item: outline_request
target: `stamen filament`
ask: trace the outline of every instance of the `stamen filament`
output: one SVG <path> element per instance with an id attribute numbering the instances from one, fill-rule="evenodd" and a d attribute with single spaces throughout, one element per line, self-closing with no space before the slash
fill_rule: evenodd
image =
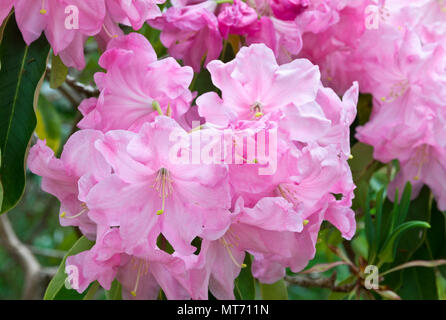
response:
<path id="1" fill-rule="evenodd" d="M 68 219 L 74 219 L 80 216 L 89 210 L 85 203 L 82 203 L 81 206 L 82 210 L 78 213 L 72 216 L 66 216 L 66 212 L 62 212 L 60 216 L 60 217 Z"/>
<path id="2" fill-rule="evenodd" d="M 106 34 L 111 38 L 117 38 L 118 36 L 119 35 L 113 34 L 108 30 L 108 29 L 105 24 L 103 24 L 103 28 Z"/>
<path id="3" fill-rule="evenodd" d="M 134 288 L 131 292 L 132 296 L 136 297 L 139 284 L 140 280 L 141 272 L 141 263 L 138 268 L 138 271 L 136 280 Z"/>
<path id="4" fill-rule="evenodd" d="M 172 191 L 172 187 L 170 178 L 170 174 L 167 169 L 163 168 L 161 168 L 158 173 L 154 186 L 159 193 L 161 198 L 162 198 L 162 208 L 155 213 L 158 215 L 164 214 L 166 199 Z"/>
<path id="5" fill-rule="evenodd" d="M 233 254 L 230 248 L 230 244 L 228 244 L 224 238 L 221 238 L 223 245 L 226 249 L 231 259 L 236 266 L 240 268 L 244 268 L 248 266 L 247 265 L 243 263 L 241 264 L 238 263 L 233 255 Z"/>

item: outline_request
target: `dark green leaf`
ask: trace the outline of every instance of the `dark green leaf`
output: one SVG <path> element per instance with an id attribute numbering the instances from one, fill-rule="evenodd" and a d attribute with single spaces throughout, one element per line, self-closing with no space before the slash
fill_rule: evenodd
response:
<path id="1" fill-rule="evenodd" d="M 29 46 L 25 44 L 14 20 L 11 16 L 6 27 L 4 37 L 0 46 L 0 59 L 1 63 L 0 76 L 0 147 L 2 154 L 0 173 L 0 178 L 3 190 L 3 198 L 0 213 L 4 213 L 14 207 L 20 199 L 24 191 L 25 183 L 25 158 L 29 142 L 36 126 L 36 118 L 34 110 L 35 101 L 39 91 L 40 84 L 46 68 L 46 63 L 49 51 L 49 46 L 44 35 Z"/>
<path id="2" fill-rule="evenodd" d="M 421 300 L 438 299 L 438 294 L 437 292 L 435 270 L 433 268 L 417 267 L 406 269 L 401 271 L 402 275 L 401 287 L 396 290 L 397 294 L 401 296 L 402 299 L 411 299 Z M 412 259 L 417 260 L 429 260 L 429 255 L 426 246 L 423 246 L 413 255 Z"/>
<path id="3" fill-rule="evenodd" d="M 430 228 L 429 223 L 422 221 L 410 221 L 402 224 L 397 227 L 390 236 L 384 245 L 382 250 L 379 252 L 378 256 L 380 259 L 380 264 L 387 262 L 392 262 L 395 256 L 395 252 L 398 245 L 398 241 L 402 234 L 407 231 L 411 229 L 418 228 Z"/>
<path id="4" fill-rule="evenodd" d="M 255 280 L 252 275 L 251 270 L 251 263 L 252 263 L 250 255 L 246 254 L 244 262 L 246 265 L 246 267 L 241 269 L 241 271 L 234 284 L 235 285 L 234 292 L 237 300 L 253 300 L 255 297 Z"/>

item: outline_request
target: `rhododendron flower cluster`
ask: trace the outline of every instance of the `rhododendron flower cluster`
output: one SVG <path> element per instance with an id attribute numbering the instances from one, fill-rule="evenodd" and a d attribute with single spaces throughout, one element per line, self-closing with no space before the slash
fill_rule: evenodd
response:
<path id="1" fill-rule="evenodd" d="M 210 61 L 207 66 L 215 86 L 221 90 L 221 97 L 213 91 L 200 95 L 193 104 L 195 94 L 188 89 L 193 77 L 192 67 L 180 65 L 172 58 L 159 59 L 147 39 L 135 32 L 111 40 L 99 62 L 104 71 L 94 75 L 100 96 L 86 100 L 78 107 L 84 116 L 77 126 L 82 129 L 71 136 L 58 160 L 42 140 L 31 149 L 28 163 L 31 170 L 42 177 L 42 188 L 61 201 L 60 218 L 62 225 L 76 226 L 96 244 L 90 249 L 67 259 L 67 266 L 79 269 L 78 291 L 82 292 L 95 280 L 108 290 L 115 278 L 123 285 L 123 297 L 130 299 L 156 299 L 161 288 L 168 299 L 207 299 L 209 290 L 218 299 L 234 299 L 234 281 L 245 265 L 246 254 L 253 256 L 252 271 L 254 276 L 264 283 L 272 283 L 283 277 L 287 267 L 296 272 L 302 270 L 313 257 L 321 223 L 326 220 L 339 229 L 345 239 L 351 239 L 356 229 L 354 212 L 350 208 L 355 188 L 347 161 L 350 156 L 350 126 L 356 115 L 358 85 L 354 82 L 341 98 L 321 83 L 319 68 L 306 59 L 298 59 L 279 65 L 273 50 L 262 43 L 240 48 L 234 60 L 224 63 L 218 60 Z M 306 7 L 308 2 L 290 3 L 286 6 Z M 274 5 L 277 12 L 285 8 Z"/>
<path id="2" fill-rule="evenodd" d="M 89 36 L 96 36 L 100 44 L 104 45 L 112 38 L 123 34 L 120 28 L 118 28 L 118 23 L 131 26 L 136 30 L 140 29 L 145 21 L 161 15 L 160 9 L 157 5 L 165 2 L 165 0 L 139 0 L 135 1 L 117 0 L 2 0 L 0 4 L 0 26 L 13 7 L 18 26 L 25 41 L 28 45 L 39 38 L 43 31 L 51 46 L 55 55 L 59 55 L 63 62 L 68 66 L 80 69 L 85 68 L 84 49 L 84 43 Z"/>
<path id="3" fill-rule="evenodd" d="M 446 15 L 445 0 L 222 0 L 86 0 L 1 0 L 0 23 L 14 10 L 18 27 L 28 45 L 44 33 L 54 52 L 68 67 L 84 68 L 84 45 L 88 37 L 95 37 L 102 50 L 94 80 L 98 94 L 83 100 L 77 108 L 82 116 L 59 158 L 41 139 L 29 150 L 28 169 L 42 177 L 42 189 L 60 200 L 60 223 L 64 226 L 75 226 L 95 244 L 90 250 L 68 257 L 65 267 L 78 269 L 79 278 L 74 289 L 83 292 L 95 281 L 108 291 L 115 279 L 121 284 L 123 297 L 127 299 L 157 299 L 161 290 L 168 299 L 219 299 L 234 299 L 234 283 L 243 268 L 251 268 L 252 275 L 262 283 L 274 283 L 290 272 L 301 272 L 315 256 L 319 232 L 324 221 L 334 226 L 346 240 L 352 239 L 356 230 L 355 212 L 351 208 L 356 188 L 348 162 L 352 157 L 350 147 L 356 141 L 373 147 L 373 158 L 388 165 L 388 195 L 393 201 L 410 181 L 414 200 L 426 184 L 435 198 L 439 210 L 446 210 Z M 146 22 L 159 36 L 157 45 L 139 33 L 121 30 L 120 23 L 138 31 Z M 360 120 L 356 121 L 358 101 L 371 96 L 372 110 L 360 110 Z M 370 251 L 374 260 L 388 255 Z M 209 83 L 205 90 L 196 84 L 204 79 Z M 381 239 L 377 239 L 376 251 L 383 250 Z M 361 284 L 362 271 L 356 274 Z"/>
<path id="4" fill-rule="evenodd" d="M 446 105 L 445 101 L 446 83 L 445 73 L 446 31 L 444 22 L 446 18 L 446 3 L 442 1 L 417 0 L 408 2 L 398 1 L 375 1 L 371 15 L 364 10 L 343 9 L 340 13 L 340 22 L 321 34 L 304 36 L 304 46 L 301 55 L 320 65 L 324 83 L 335 88 L 339 93 L 346 89 L 352 79 L 359 82 L 361 92 L 373 94 L 373 110 L 370 120 L 363 126 L 357 129 L 357 139 L 374 147 L 374 157 L 385 163 L 395 159 L 399 160 L 400 170 L 396 178 L 391 184 L 391 199 L 396 188 L 402 190 L 406 182 L 410 181 L 414 188 L 413 199 L 417 196 L 423 185 L 428 185 L 435 196 L 440 210 L 446 210 L 446 186 L 443 182 L 446 178 L 446 137 Z M 352 28 L 357 32 L 351 33 L 341 33 L 347 26 L 361 25 L 364 27 Z M 369 21 L 371 25 L 367 27 L 362 21 Z"/>
<path id="5" fill-rule="evenodd" d="M 302 49 L 302 38 L 306 33 L 317 34 L 323 32 L 330 26 L 339 22 L 339 12 L 358 5 L 358 1 L 320 0 L 315 1 L 301 0 L 251 0 L 247 1 L 237 0 L 232 1 L 194 0 L 184 0 L 182 1 L 172 1 L 172 7 L 168 8 L 161 16 L 149 21 L 152 26 L 162 30 L 161 40 L 172 56 L 183 61 L 193 67 L 195 71 L 199 71 L 202 64 L 218 58 L 223 49 L 222 40 L 227 39 L 236 48 L 244 44 L 262 43 L 271 48 L 280 63 L 291 62 Z M 205 61 L 201 60 L 205 55 Z"/>

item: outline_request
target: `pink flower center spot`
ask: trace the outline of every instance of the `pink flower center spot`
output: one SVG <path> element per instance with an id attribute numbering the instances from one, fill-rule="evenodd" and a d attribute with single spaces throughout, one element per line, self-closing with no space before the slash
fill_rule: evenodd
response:
<path id="1" fill-rule="evenodd" d="M 254 113 L 254 117 L 256 120 L 261 118 L 264 114 L 263 113 L 263 108 L 261 103 L 259 102 L 255 102 L 251 107 L 252 112 Z"/>

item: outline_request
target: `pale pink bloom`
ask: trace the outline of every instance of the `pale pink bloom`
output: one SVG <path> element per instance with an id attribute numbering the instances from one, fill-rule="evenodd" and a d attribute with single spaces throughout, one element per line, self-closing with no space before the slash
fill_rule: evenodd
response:
<path id="1" fill-rule="evenodd" d="M 98 182 L 111 174 L 111 169 L 102 156 L 96 149 L 94 145 L 96 141 L 103 139 L 103 133 L 93 130 L 84 130 L 73 134 L 65 145 L 62 153 L 60 159 L 54 158 L 54 153 L 50 148 L 46 146 L 44 141 L 38 141 L 36 145 L 31 148 L 28 160 L 28 167 L 34 173 L 42 177 L 42 189 L 58 198 L 61 204 L 60 209 L 60 221 L 62 226 L 79 226 L 82 232 L 90 237 L 96 233 L 96 226 L 88 217 L 88 213 L 89 209 L 85 203 L 89 190 Z"/>
<path id="2" fill-rule="evenodd" d="M 358 83 L 356 81 L 344 94 L 342 101 L 338 96 L 331 88 L 326 88 L 322 87 L 319 89 L 316 101 L 321 107 L 325 115 L 331 122 L 331 127 L 324 136 L 320 137 L 318 141 L 321 145 L 337 145 L 343 160 L 347 160 L 350 156 L 350 127 L 356 116 L 359 91 Z"/>
<path id="3" fill-rule="evenodd" d="M 224 38 L 227 38 L 228 34 L 237 34 L 242 35 L 247 34 L 251 32 L 257 28 L 258 16 L 255 10 L 247 5 L 246 3 L 240 0 L 235 0 L 233 5 L 225 5 L 221 9 L 218 15 L 219 28 Z"/>
<path id="4" fill-rule="evenodd" d="M 116 24 L 120 23 L 132 26 L 135 29 L 140 29 L 146 20 L 156 18 L 162 14 L 157 4 L 164 3 L 164 0 L 135 0 L 131 1 L 125 0 L 2 0 L 0 7 L 0 25 L 13 6 L 18 26 L 25 41 L 28 45 L 40 37 L 43 31 L 55 54 L 59 55 L 67 66 L 83 70 L 85 63 L 83 49 L 86 39 L 90 36 L 98 36 L 100 47 L 104 48 L 104 43 L 123 33 Z M 77 10 L 67 10 L 72 6 Z"/>
<path id="5" fill-rule="evenodd" d="M 280 19 L 285 20 L 293 20 L 302 12 L 309 7 L 311 1 L 307 0 L 272 0 L 270 5 L 275 16 Z"/>
<path id="6" fill-rule="evenodd" d="M 155 28 L 162 30 L 160 38 L 164 46 L 168 48 L 171 56 L 177 59 L 182 60 L 184 64 L 192 67 L 195 72 L 200 72 L 202 64 L 206 66 L 210 60 L 218 59 L 222 49 L 222 37 L 218 28 L 218 23 L 217 18 L 214 13 L 217 5 L 215 1 L 203 1 L 205 2 L 181 7 L 169 7 L 163 16 L 150 21 L 149 24 Z"/>
<path id="7" fill-rule="evenodd" d="M 182 254 L 191 254 L 196 250 L 190 243 L 197 236 L 212 239 L 218 238 L 225 230 L 229 222 L 230 199 L 227 168 L 223 165 L 181 164 L 178 155 L 183 157 L 189 148 L 189 135 L 172 119 L 165 117 L 157 117 L 154 122 L 144 125 L 138 134 L 126 131 L 109 131 L 103 141 L 98 142 L 97 147 L 113 168 L 115 174 L 102 181 L 91 190 L 86 203 L 91 210 L 90 217 L 99 224 L 118 225 L 120 229 L 124 247 L 129 254 L 136 254 L 148 246 L 153 246 L 160 233 L 164 235 L 176 251 Z M 186 144 L 176 152 L 175 145 L 184 140 Z"/>
<path id="8" fill-rule="evenodd" d="M 3 1 L 0 5 L 0 24 L 13 3 L 14 7 L 15 17 L 19 28 L 25 41 L 28 45 L 40 37 L 41 33 L 44 32 L 55 54 L 60 55 L 66 65 L 80 69 L 84 69 L 85 63 L 83 52 L 83 45 L 86 37 L 95 35 L 101 31 L 106 11 L 104 0 L 44 0 L 40 1 L 30 0 L 20 0 L 8 1 Z M 69 5 L 77 7 L 79 13 L 78 26 L 71 28 L 66 28 L 66 22 L 73 23 L 69 18 L 65 10 Z"/>
<path id="9" fill-rule="evenodd" d="M 14 3 L 17 0 L 5 0 L 0 3 L 0 24 L 2 24 L 4 20 L 8 15 L 10 12 L 12 8 Z"/>
<path id="10" fill-rule="evenodd" d="M 302 35 L 301 30 L 297 24 L 293 21 L 281 20 L 274 17 L 262 17 L 258 29 L 251 32 L 245 37 L 248 44 L 259 43 L 264 43 L 273 50 L 279 63 L 287 63 L 292 61 L 302 49 Z"/>
<path id="11" fill-rule="evenodd" d="M 375 105 L 380 107 L 376 108 L 370 122 L 358 129 L 358 139 L 374 146 L 374 157 L 383 162 L 388 162 L 394 159 L 399 159 L 401 168 L 396 178 L 392 183 L 389 195 L 392 200 L 396 188 L 402 191 L 406 182 L 411 182 L 414 190 L 412 194 L 413 199 L 417 196 L 423 185 L 427 184 L 432 190 L 441 208 L 445 208 L 445 194 L 446 190 L 442 181 L 446 174 L 444 161 L 445 147 L 444 137 L 445 131 L 445 114 L 439 105 L 437 109 L 429 109 L 425 99 L 412 97 L 409 101 L 406 97 L 393 102 L 381 105 L 377 101 Z M 388 119 L 394 119 L 391 123 Z"/>
<path id="12" fill-rule="evenodd" d="M 406 183 L 411 182 L 413 188 L 412 195 L 412 199 L 416 198 L 425 183 L 431 190 L 436 199 L 438 209 L 442 211 L 446 210 L 446 188 L 444 182 L 446 175 L 446 149 L 431 145 L 419 143 L 411 149 L 412 153 L 409 158 L 400 161 L 400 171 L 390 185 L 389 198 L 394 200 L 395 190 L 398 189 L 400 196 L 404 188 Z"/>
<path id="13" fill-rule="evenodd" d="M 207 262 L 207 271 L 210 272 L 209 288 L 214 296 L 219 299 L 234 299 L 234 281 L 243 266 L 245 252 L 263 254 L 267 256 L 280 256 L 286 259 L 297 261 L 305 260 L 303 267 L 311 257 L 304 257 L 304 249 L 295 247 L 293 242 L 296 232 L 301 232 L 304 228 L 301 213 L 294 211 L 292 205 L 282 198 L 270 198 L 264 197 L 252 209 L 244 206 L 243 198 L 238 199 L 233 213 L 231 214 L 232 220 L 231 226 L 225 234 L 217 240 L 203 243 L 202 251 L 208 256 Z M 299 250 L 299 258 L 297 255 Z"/>
<path id="14" fill-rule="evenodd" d="M 139 30 L 142 26 L 146 20 L 153 19 L 157 17 L 161 16 L 161 11 L 157 4 L 161 4 L 165 2 L 165 0 L 135 0 L 131 1 L 125 0 L 106 0 L 107 10 L 111 17 L 113 21 L 123 24 L 132 26 L 133 30 Z"/>
<path id="15" fill-rule="evenodd" d="M 207 299 L 207 281 L 206 274 L 201 273 L 203 256 L 196 256 L 180 257 L 166 253 L 157 247 L 147 248 L 145 255 L 133 256 L 126 254 L 123 249 L 120 228 L 104 226 L 98 228 L 98 235 L 94 246 L 89 250 L 67 258 L 66 270 L 70 272 L 75 271 L 78 276 L 72 283 L 77 291 L 81 293 L 94 281 L 98 281 L 103 288 L 109 290 L 114 279 L 118 280 L 122 286 L 122 295 L 124 299 L 157 299 L 161 288 L 168 299 Z"/>
<path id="16" fill-rule="evenodd" d="M 226 63 L 219 61 L 212 61 L 208 66 L 214 85 L 222 91 L 222 99 L 214 92 L 207 93 L 196 99 L 200 115 L 206 118 L 207 122 L 222 127 L 226 127 L 237 120 L 258 120 L 264 116 L 278 112 L 283 114 L 283 128 L 285 128 L 292 140 L 308 141 L 321 134 L 329 128 L 330 122 L 324 115 L 321 109 L 315 102 L 320 81 L 318 68 L 305 59 L 295 60 L 291 63 L 279 66 L 271 49 L 262 44 L 256 44 L 242 48 L 233 61 Z M 305 124 L 311 122 L 311 127 Z"/>
<path id="17" fill-rule="evenodd" d="M 194 74 L 190 67 L 182 67 L 172 58 L 157 60 L 156 54 L 149 42 L 144 36 L 136 33 L 131 34 L 111 40 L 107 50 L 101 57 L 99 63 L 106 71 L 106 73 L 95 73 L 95 81 L 101 93 L 98 99 L 85 100 L 79 107 L 84 117 L 78 125 L 81 129 L 90 128 L 98 129 L 105 132 L 109 130 L 120 129 L 138 131 L 145 122 L 153 120 L 159 113 L 153 107 L 153 103 L 158 103 L 161 110 L 165 113 L 170 110 L 172 117 L 179 117 L 188 110 L 193 96 L 188 87 Z"/>

